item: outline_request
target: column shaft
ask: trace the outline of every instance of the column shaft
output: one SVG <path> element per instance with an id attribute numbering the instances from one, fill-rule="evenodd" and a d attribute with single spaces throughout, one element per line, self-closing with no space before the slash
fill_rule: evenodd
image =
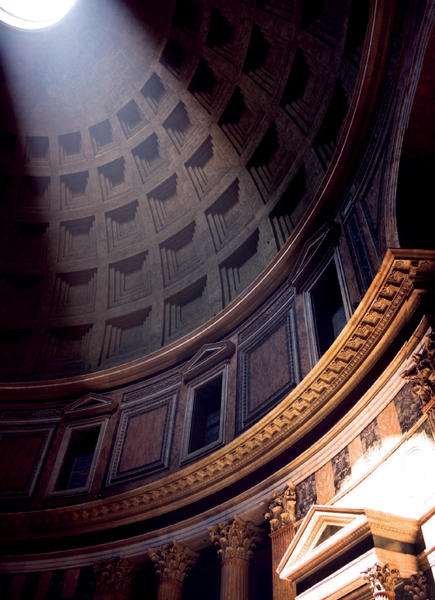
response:
<path id="1" fill-rule="evenodd" d="M 220 600 L 248 600 L 248 584 L 249 562 L 243 559 L 235 558 L 230 558 L 222 561 L 221 582 L 221 587 Z"/>
<path id="2" fill-rule="evenodd" d="M 181 600 L 182 595 L 183 583 L 174 579 L 163 579 L 159 582 L 157 600 Z"/>

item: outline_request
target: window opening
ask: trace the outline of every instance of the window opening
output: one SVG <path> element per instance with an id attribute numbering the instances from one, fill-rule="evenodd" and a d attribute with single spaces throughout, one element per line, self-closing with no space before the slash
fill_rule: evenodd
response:
<path id="1" fill-rule="evenodd" d="M 316 329 L 320 355 L 323 355 L 340 333 L 346 324 L 347 320 L 341 289 L 334 262 L 332 261 L 319 280 L 311 290 L 313 304 Z"/>
<path id="2" fill-rule="evenodd" d="M 189 454 L 204 447 L 219 439 L 222 389 L 223 377 L 222 373 L 216 377 L 195 388 L 195 392 L 189 446 Z"/>
<path id="3" fill-rule="evenodd" d="M 85 487 L 87 483 L 98 439 L 100 431 L 100 427 L 96 427 L 91 429 L 77 430 L 73 431 L 71 437 L 55 490 L 57 491 L 70 490 Z"/>

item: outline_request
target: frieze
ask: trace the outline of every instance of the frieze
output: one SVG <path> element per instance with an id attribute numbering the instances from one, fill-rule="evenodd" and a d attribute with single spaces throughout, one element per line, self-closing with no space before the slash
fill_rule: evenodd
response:
<path id="1" fill-rule="evenodd" d="M 63 413 L 63 409 L 46 409 L 44 410 L 7 410 L 1 411 L 0 415 L 0 419 L 9 420 L 20 421 L 24 421 L 28 419 L 35 419 L 47 421 L 55 420 L 59 421 Z"/>
<path id="2" fill-rule="evenodd" d="M 412 293 L 413 287 L 410 279 L 411 263 L 404 250 L 392 250 L 387 253 L 384 263 L 367 294 L 344 330 L 329 351 L 320 360 L 305 380 L 277 407 L 249 430 L 213 454 L 161 480 L 115 498 L 96 501 L 85 506 L 5 515 L 0 519 L 3 539 L 16 534 L 16 529 L 21 528 L 29 535 L 49 535 L 49 527 L 56 527 L 56 535 L 61 530 L 76 529 L 80 525 L 85 529 L 94 529 L 104 528 L 108 522 L 119 523 L 143 519 L 147 516 L 161 514 L 207 494 L 223 480 L 235 481 L 241 472 L 246 473 L 267 462 L 268 458 L 289 447 L 307 430 L 312 427 L 341 401 L 341 395 L 347 391 L 341 388 L 354 379 L 358 369 L 364 369 L 364 359 L 375 360 L 389 342 L 386 333 L 401 309 Z M 413 259 L 420 257 L 425 265 L 424 274 L 418 265 L 412 264 L 412 271 L 419 276 L 431 277 L 435 269 L 435 253 L 430 251 L 415 251 L 412 255 Z M 408 311 L 417 306 L 420 296 L 420 290 L 408 304 Z M 356 337 L 363 341 L 356 350 L 348 343 Z M 367 317 L 373 313 L 377 315 L 376 323 L 372 323 Z M 388 301 L 382 305 L 382 313 L 379 302 L 381 298 Z M 326 373 L 329 383 L 323 381 Z"/>
<path id="3" fill-rule="evenodd" d="M 169 377 L 158 381 L 157 382 L 141 388 L 124 394 L 122 399 L 122 403 L 132 402 L 136 400 L 142 400 L 154 395 L 162 391 L 167 390 L 173 387 L 180 385 L 182 381 L 182 377 L 180 373 L 177 373 Z"/>
<path id="4" fill-rule="evenodd" d="M 280 311 L 287 308 L 291 303 L 294 297 L 294 289 L 287 285 L 284 290 L 275 301 L 273 301 L 270 305 L 258 318 L 239 334 L 238 339 L 240 345 L 242 343 L 247 339 L 257 332 L 266 323 L 271 319 L 277 317 Z"/>

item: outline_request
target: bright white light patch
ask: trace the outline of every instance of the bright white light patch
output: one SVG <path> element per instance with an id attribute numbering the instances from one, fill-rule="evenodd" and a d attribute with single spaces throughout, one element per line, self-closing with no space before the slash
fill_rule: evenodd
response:
<path id="1" fill-rule="evenodd" d="M 17 28 L 26 29 L 39 29 L 51 26 L 61 20 L 72 7 L 76 0 L 0 0 L 0 19 L 9 25 Z"/>

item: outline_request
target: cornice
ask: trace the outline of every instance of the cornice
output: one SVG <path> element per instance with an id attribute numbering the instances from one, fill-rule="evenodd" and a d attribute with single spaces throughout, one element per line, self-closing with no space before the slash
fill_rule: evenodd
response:
<path id="1" fill-rule="evenodd" d="M 416 309 L 421 298 L 421 289 L 415 290 L 411 281 L 418 277 L 420 288 L 422 278 L 433 279 L 435 271 L 435 251 L 422 251 L 390 250 L 368 292 L 342 333 L 310 373 L 288 396 L 285 400 L 251 428 L 225 447 L 166 478 L 118 496 L 65 508 L 3 515 L 0 520 L 1 539 L 39 538 L 91 532 L 140 521 L 172 511 L 207 496 L 255 471 L 289 448 L 329 414 L 363 378 L 380 359 L 403 325 Z"/>

